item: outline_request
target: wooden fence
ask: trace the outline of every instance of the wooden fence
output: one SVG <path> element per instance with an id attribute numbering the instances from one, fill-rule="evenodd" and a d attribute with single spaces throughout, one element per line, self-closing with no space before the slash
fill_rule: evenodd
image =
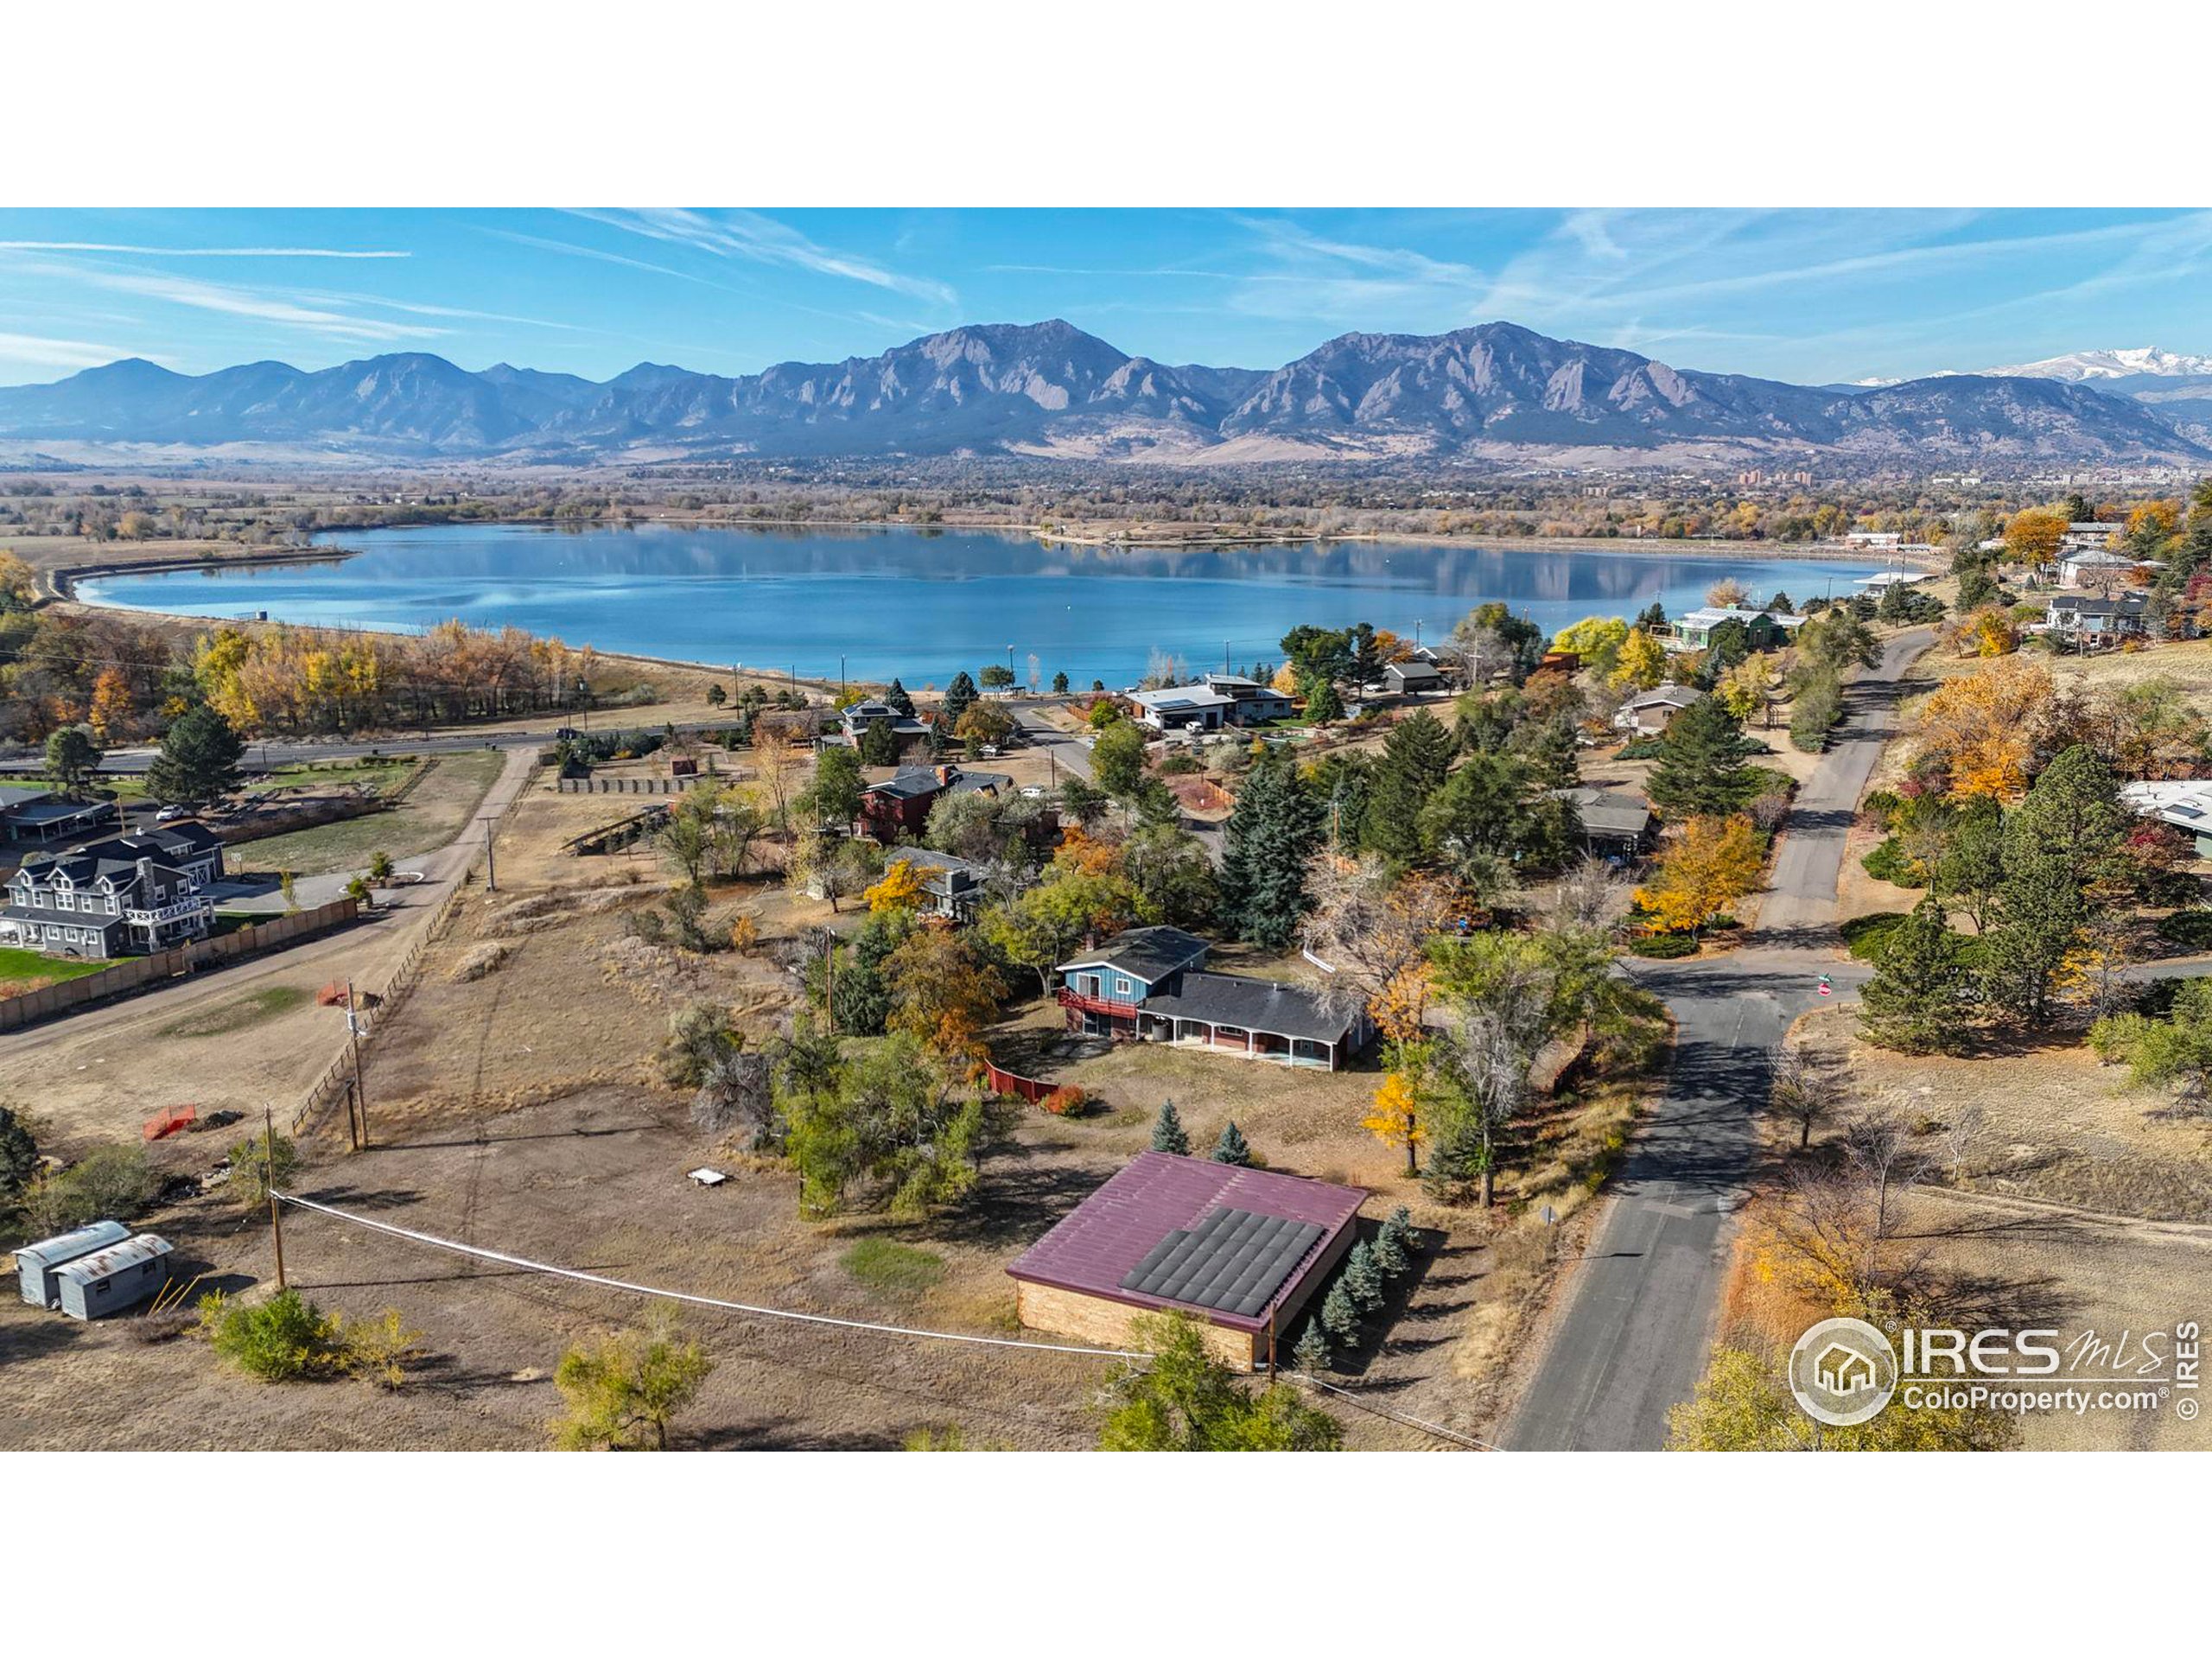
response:
<path id="1" fill-rule="evenodd" d="M 283 948 L 347 925 L 359 918 L 359 906 L 353 899 L 343 899 L 314 908 L 273 918 L 269 921 L 121 962 L 100 972 L 0 1001 L 0 1033 L 10 1032 L 84 1007 L 178 977 Z"/>
<path id="2" fill-rule="evenodd" d="M 649 795 L 677 795 L 704 784 L 725 784 L 739 780 L 747 775 L 741 771 L 726 772 L 708 771 L 691 776 L 662 777 L 652 776 L 559 778 L 556 788 L 562 793 Z"/>
<path id="3" fill-rule="evenodd" d="M 987 1080 L 994 1092 L 1019 1096 L 1032 1104 L 1037 1103 L 1054 1090 L 1056 1085 L 1010 1072 L 986 1059 L 983 1065 Z"/>

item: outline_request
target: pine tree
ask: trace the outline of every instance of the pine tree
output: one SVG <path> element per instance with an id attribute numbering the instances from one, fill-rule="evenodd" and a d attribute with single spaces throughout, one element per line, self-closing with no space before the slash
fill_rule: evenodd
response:
<path id="1" fill-rule="evenodd" d="M 2086 745 L 2074 745 L 2059 753 L 2037 779 L 2018 806 L 2005 820 L 2004 845 L 2007 871 L 2045 856 L 2059 858 L 2078 884 L 2094 879 L 2105 871 L 2135 820 L 2120 798 L 2118 781 L 2109 764 Z"/>
<path id="2" fill-rule="evenodd" d="M 1349 1343 L 1357 1339 L 1360 1324 L 1359 1310 L 1341 1274 L 1332 1286 L 1323 1300 L 1319 1319 L 1327 1333 L 1335 1341 Z"/>
<path id="3" fill-rule="evenodd" d="M 1211 1155 L 1212 1162 L 1243 1167 L 1251 1167 L 1252 1157 L 1249 1146 L 1232 1119 L 1224 1128 Z"/>
<path id="4" fill-rule="evenodd" d="M 1646 791 L 1653 802 L 1680 817 L 1703 815 L 1725 816 L 1741 808 L 1756 791 L 1757 781 L 1740 755 L 1740 726 L 1718 699 L 1705 696 L 1676 714 L 1659 741 L 1657 762 L 1649 777 Z"/>
<path id="5" fill-rule="evenodd" d="M 1271 950 L 1287 948 L 1308 906 L 1305 866 L 1323 836 L 1323 811 L 1295 774 L 1287 753 L 1272 747 L 1255 764 L 1238 792 L 1236 805 L 1226 827 L 1222 878 L 1224 919 L 1238 937 Z"/>
<path id="6" fill-rule="evenodd" d="M 1982 939 L 1981 970 L 1986 997 L 2017 1020 L 2031 1025 L 2039 1024 L 2047 1015 L 2053 984 L 2062 966 L 2078 942 L 2084 918 L 2082 891 L 2063 855 L 2031 855 L 2016 863 L 2008 847 L 2006 876 L 1997 897 L 1993 925 Z"/>
<path id="7" fill-rule="evenodd" d="M 1377 1268 L 1386 1279 L 1394 1279 L 1403 1274 L 1410 1267 L 1410 1215 L 1407 1206 L 1400 1205 L 1392 1211 L 1371 1242 L 1373 1258 Z"/>
<path id="8" fill-rule="evenodd" d="M 1385 1299 L 1382 1277 L 1375 1262 L 1370 1242 L 1362 1240 L 1355 1245 L 1346 1258 L 1340 1281 L 1362 1313 L 1372 1313 L 1382 1306 Z"/>
<path id="9" fill-rule="evenodd" d="M 912 718 L 916 711 L 912 699 L 899 678 L 894 677 L 885 695 L 884 701 L 905 717 Z"/>
<path id="10" fill-rule="evenodd" d="M 162 740 L 161 752 L 148 771 L 148 791 L 157 798 L 175 802 L 206 802 L 227 795 L 239 786 L 238 764 L 245 745 L 222 715 L 203 704 L 183 712 L 173 721 Z"/>
<path id="11" fill-rule="evenodd" d="M 1152 1150 L 1187 1157 L 1190 1150 L 1189 1139 L 1171 1098 L 1165 1102 L 1153 1128 L 1150 1144 Z"/>
<path id="12" fill-rule="evenodd" d="M 1387 737 L 1370 785 L 1362 829 L 1362 846 L 1402 867 L 1415 861 L 1422 854 L 1421 820 L 1423 810 L 1444 783 L 1457 745 L 1450 729 L 1425 709 L 1398 723 Z"/>
<path id="13" fill-rule="evenodd" d="M 940 721 L 948 730 L 956 726 L 960 716 L 979 695 L 976 685 L 967 671 L 958 671 L 949 684 L 940 706 Z"/>
<path id="14" fill-rule="evenodd" d="M 1949 928 L 1942 904 L 1933 896 L 1923 899 L 1880 945 L 1875 975 L 1862 989 L 1860 1021 L 1868 1040 L 1881 1047 L 1912 1053 L 1940 1052 L 1955 1046 L 1970 992 L 1965 959 L 1966 940 Z"/>
<path id="15" fill-rule="evenodd" d="M 1298 1370 L 1309 1373 L 1328 1370 L 1332 1355 L 1332 1344 L 1318 1315 L 1308 1317 L 1291 1354 L 1293 1363 Z"/>
<path id="16" fill-rule="evenodd" d="M 1307 681 L 1303 695 L 1305 699 L 1304 715 L 1308 721 L 1314 724 L 1327 724 L 1344 718 L 1344 706 L 1333 685 L 1325 678 Z"/>

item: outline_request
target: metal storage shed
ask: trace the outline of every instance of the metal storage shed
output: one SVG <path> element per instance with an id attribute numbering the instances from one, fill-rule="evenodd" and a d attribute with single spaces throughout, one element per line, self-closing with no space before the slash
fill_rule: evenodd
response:
<path id="1" fill-rule="evenodd" d="M 168 1258 L 174 1247 L 156 1235 L 143 1235 L 64 1264 L 57 1272 L 61 1311 L 73 1318 L 90 1320 L 124 1310 L 152 1298 L 167 1281 Z"/>
<path id="2" fill-rule="evenodd" d="M 44 1309 L 53 1307 L 60 1298 L 56 1272 L 62 1264 L 122 1243 L 130 1236 L 129 1230 L 118 1221 L 105 1220 L 20 1248 L 15 1252 L 22 1297 L 26 1303 Z"/>

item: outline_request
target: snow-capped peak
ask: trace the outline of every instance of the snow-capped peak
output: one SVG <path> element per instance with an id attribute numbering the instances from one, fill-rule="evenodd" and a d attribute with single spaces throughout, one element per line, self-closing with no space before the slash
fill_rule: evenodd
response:
<path id="1" fill-rule="evenodd" d="M 1981 372 L 1993 376 L 2046 378 L 2069 381 L 2107 379 L 2140 375 L 2171 376 L 2212 375 L 2212 356 L 2175 353 L 2153 346 L 2077 352 L 2025 364 L 1993 368 Z"/>

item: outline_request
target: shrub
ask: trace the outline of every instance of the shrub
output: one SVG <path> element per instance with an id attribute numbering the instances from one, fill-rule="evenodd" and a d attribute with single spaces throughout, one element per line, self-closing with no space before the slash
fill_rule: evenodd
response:
<path id="1" fill-rule="evenodd" d="M 1896 827 L 1897 816 L 1904 805 L 1904 798 L 1893 791 L 1878 790 L 1867 793 L 1862 803 L 1860 811 L 1864 820 L 1887 834 Z"/>
<path id="2" fill-rule="evenodd" d="M 1905 888 L 1923 888 L 1928 885 L 1928 873 L 1920 863 L 1907 854 L 1898 838 L 1892 834 L 1861 859 L 1862 867 L 1871 877 Z"/>
<path id="3" fill-rule="evenodd" d="M 227 1190 L 230 1195 L 249 1209 L 268 1202 L 271 1185 L 282 1190 L 288 1183 L 299 1161 L 296 1144 L 287 1136 L 254 1135 L 233 1146 L 228 1157 L 231 1173 Z"/>
<path id="4" fill-rule="evenodd" d="M 1631 954 L 1651 959 L 1673 959 L 1695 955 L 1700 948 L 1697 939 L 1688 933 L 1660 933 L 1631 939 L 1628 947 Z"/>
<path id="5" fill-rule="evenodd" d="M 23 1192 L 22 1202 L 26 1227 L 33 1236 L 42 1237 L 69 1231 L 97 1220 L 130 1218 L 143 1207 L 153 1190 L 152 1174 L 143 1147 L 124 1142 L 96 1147 L 67 1170 L 33 1181 Z"/>
<path id="6" fill-rule="evenodd" d="M 1067 1084 L 1054 1089 L 1037 1103 L 1041 1109 L 1054 1116 L 1081 1116 L 1089 1105 L 1089 1098 L 1085 1090 L 1077 1085 Z"/>
<path id="7" fill-rule="evenodd" d="M 2160 919 L 2156 930 L 2160 938 L 2194 952 L 2212 950 L 2212 910 L 2180 911 Z"/>
<path id="8" fill-rule="evenodd" d="M 1904 912 L 1875 912 L 1840 923 L 1839 931 L 1851 956 L 1859 960 L 1873 962 L 1895 930 L 1908 918 Z"/>
<path id="9" fill-rule="evenodd" d="M 346 1352 L 340 1324 L 294 1291 L 286 1290 L 256 1304 L 243 1305 L 213 1292 L 200 1303 L 201 1324 L 217 1353 L 264 1382 L 282 1382 L 334 1374 L 343 1368 Z"/>
<path id="10" fill-rule="evenodd" d="M 1656 760 L 1662 753 L 1661 741 L 1656 736 L 1633 740 L 1623 745 L 1618 753 L 1618 758 L 1625 760 Z"/>

